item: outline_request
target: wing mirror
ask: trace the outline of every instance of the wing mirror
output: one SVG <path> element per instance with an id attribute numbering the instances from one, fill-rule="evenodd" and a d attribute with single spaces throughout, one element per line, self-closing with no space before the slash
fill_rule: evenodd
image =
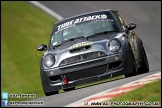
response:
<path id="1" fill-rule="evenodd" d="M 136 24 L 134 23 L 130 23 L 126 26 L 126 30 L 125 30 L 128 35 L 129 33 L 129 31 L 135 29 L 136 28 Z"/>
<path id="2" fill-rule="evenodd" d="M 47 46 L 45 44 L 41 44 L 37 46 L 37 50 L 40 51 L 46 51 L 47 50 Z"/>
<path id="3" fill-rule="evenodd" d="M 127 30 L 132 30 L 136 28 L 136 24 L 134 23 L 129 23 L 127 26 Z"/>

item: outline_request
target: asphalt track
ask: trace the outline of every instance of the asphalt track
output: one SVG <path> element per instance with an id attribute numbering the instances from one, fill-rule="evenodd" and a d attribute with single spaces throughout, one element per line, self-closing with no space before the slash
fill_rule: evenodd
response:
<path id="1" fill-rule="evenodd" d="M 161 72 L 161 1 L 41 1 L 42 4 L 54 11 L 60 15 L 65 18 L 75 15 L 87 12 L 102 10 L 109 9 L 114 9 L 119 11 L 124 18 L 127 23 L 132 22 L 136 23 L 137 24 L 137 28 L 135 30 L 138 35 L 142 40 L 146 51 L 150 67 L 151 72 L 144 74 L 139 75 L 129 78 L 125 78 L 118 80 L 105 83 L 92 86 L 79 89 L 51 96 L 39 98 L 34 100 L 44 101 L 44 106 L 48 106 L 59 107 L 64 106 L 71 103 L 79 100 L 93 94 L 103 91 L 107 89 L 113 88 L 124 84 L 144 77 L 155 73 L 160 71 L 153 71 L 156 70 L 160 70 Z"/>

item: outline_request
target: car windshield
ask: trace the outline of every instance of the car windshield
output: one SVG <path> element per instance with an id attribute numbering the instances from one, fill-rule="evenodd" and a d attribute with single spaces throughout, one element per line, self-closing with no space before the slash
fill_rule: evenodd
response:
<path id="1" fill-rule="evenodd" d="M 119 31 L 119 30 L 114 20 L 110 19 L 107 19 L 103 20 L 95 20 L 87 21 L 80 23 L 78 23 L 62 30 L 58 31 L 53 34 L 51 38 L 51 42 L 52 46 L 54 46 L 60 44 L 65 41 L 74 38 L 74 39 L 80 37 L 84 37 L 82 36 L 87 37 L 101 32 L 108 31 L 106 32 L 112 31 L 110 32 L 115 31 Z"/>

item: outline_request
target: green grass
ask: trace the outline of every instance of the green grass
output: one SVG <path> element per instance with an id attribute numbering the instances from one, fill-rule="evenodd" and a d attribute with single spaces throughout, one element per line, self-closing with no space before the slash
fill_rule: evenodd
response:
<path id="1" fill-rule="evenodd" d="M 113 102 L 117 101 L 115 102 L 119 101 L 117 102 L 123 101 L 121 102 L 126 101 L 124 102 L 128 101 L 126 102 L 130 101 L 128 102 L 143 101 L 148 103 L 159 102 L 161 107 L 161 79 L 159 80 L 145 85 L 145 86 L 134 90 L 122 95 L 111 100 L 109 102 Z M 105 101 L 107 102 L 109 101 Z"/>
<path id="2" fill-rule="evenodd" d="M 1 92 L 18 93 L 33 93 L 37 95 L 37 97 L 42 96 L 44 95 L 41 83 L 40 76 L 39 64 L 41 56 L 44 52 L 37 52 L 36 47 L 38 44 L 43 43 L 47 45 L 48 45 L 50 35 L 54 24 L 56 20 L 44 12 L 39 10 L 39 9 L 32 5 L 28 2 L 20 1 L 22 2 L 16 1 L 2 1 L 1 4 L 1 76 Z M 22 100 L 27 100 L 25 99 L 19 99 Z M 15 98 L 12 100 L 16 100 Z"/>

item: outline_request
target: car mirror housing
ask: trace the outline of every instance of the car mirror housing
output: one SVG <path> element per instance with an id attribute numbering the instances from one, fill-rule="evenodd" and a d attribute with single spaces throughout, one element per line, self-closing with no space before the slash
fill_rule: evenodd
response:
<path id="1" fill-rule="evenodd" d="M 134 23 L 129 23 L 127 26 L 128 31 L 129 30 L 132 30 L 136 28 L 136 24 Z"/>
<path id="2" fill-rule="evenodd" d="M 43 44 L 41 44 L 37 46 L 37 50 L 40 51 L 46 51 L 47 49 L 47 45 Z"/>

